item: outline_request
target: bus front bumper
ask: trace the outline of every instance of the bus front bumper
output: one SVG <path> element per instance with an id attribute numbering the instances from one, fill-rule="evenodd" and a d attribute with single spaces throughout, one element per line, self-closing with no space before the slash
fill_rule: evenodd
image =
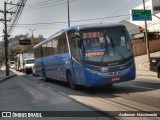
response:
<path id="1" fill-rule="evenodd" d="M 100 86 L 104 86 L 110 84 L 123 82 L 127 81 L 134 80 L 136 76 L 135 68 L 131 68 L 128 72 L 121 74 L 113 76 L 109 76 L 101 74 L 93 74 L 89 72 L 86 71 L 86 80 L 87 78 L 85 86 L 89 87 Z"/>

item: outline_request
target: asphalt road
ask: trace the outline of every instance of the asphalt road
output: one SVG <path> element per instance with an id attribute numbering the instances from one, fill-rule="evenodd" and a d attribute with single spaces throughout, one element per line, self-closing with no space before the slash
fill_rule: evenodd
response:
<path id="1" fill-rule="evenodd" d="M 24 75 L 25 78 L 38 85 L 55 91 L 59 93 L 72 98 L 80 102 L 85 103 L 88 105 L 93 107 L 99 110 L 106 111 L 111 111 L 114 107 L 112 106 L 111 105 L 112 109 L 111 108 L 107 106 L 108 102 L 110 103 L 114 102 L 115 106 L 119 104 L 119 108 L 115 108 L 119 111 L 132 110 L 153 111 L 160 111 L 160 80 L 155 78 L 149 77 L 146 80 L 146 77 L 138 77 L 136 80 L 122 83 L 116 84 L 111 87 L 104 87 L 90 88 L 80 87 L 79 90 L 71 90 L 67 84 L 66 83 L 50 80 L 51 81 L 47 83 L 43 81 L 43 78 L 38 77 L 34 77 L 31 75 Z M 107 105 L 99 105 L 98 102 L 102 102 Z M 93 101 L 95 102 L 90 102 Z"/>
<path id="2" fill-rule="evenodd" d="M 65 96 L 73 99 L 79 102 L 98 110 L 99 111 L 150 111 L 160 111 L 160 80 L 155 78 L 149 77 L 137 77 L 137 79 L 133 81 L 116 84 L 111 87 L 106 87 L 90 88 L 80 87 L 77 91 L 69 89 L 68 85 L 62 82 L 55 81 L 51 80 L 51 81 L 47 83 L 43 81 L 43 78 L 32 77 L 31 75 L 24 76 L 24 77 L 38 85 L 55 91 Z M 155 119 L 157 118 L 152 118 Z"/>
<path id="3" fill-rule="evenodd" d="M 95 109 L 102 112 L 111 115 L 113 114 L 106 111 L 160 111 L 160 80 L 154 77 L 137 77 L 136 80 L 131 81 L 122 83 L 115 84 L 111 87 L 103 87 L 91 88 L 81 87 L 77 90 L 73 90 L 69 88 L 68 84 L 52 80 L 48 82 L 44 82 L 42 77 L 35 77 L 31 75 L 26 75 L 22 73 L 16 73 L 21 75 L 0 84 L 0 95 L 3 96 L 0 100 L 1 101 L 0 106 L 0 110 L 36 110 L 51 111 L 55 110 L 64 111 L 86 111 Z M 151 120 L 150 116 L 149 118 L 144 118 L 145 120 L 147 119 Z M 159 119 L 154 117 L 151 119 Z M 125 119 L 131 119 L 126 117 L 125 117 Z M 102 120 L 102 117 L 98 118 Z"/>
<path id="4" fill-rule="evenodd" d="M 16 76 L 4 82 L 0 83 L 0 111 L 57 111 L 55 112 L 60 111 L 64 112 L 65 111 L 69 111 L 68 115 L 69 114 L 73 114 L 75 113 L 71 111 L 82 111 L 84 112 L 89 111 L 88 113 L 92 114 L 93 110 L 94 112 L 95 110 L 88 107 L 65 96 L 50 88 L 45 87 L 42 85 L 43 81 L 42 82 L 40 85 L 34 83 L 33 79 L 35 78 L 30 75 L 24 75 L 22 76 Z M 102 117 L 89 117 L 85 118 L 81 117 L 75 117 L 79 120 L 96 120 L 94 119 L 103 120 L 113 119 L 114 118 L 107 117 L 103 114 L 98 112 L 96 112 L 97 115 Z M 63 118 L 63 115 L 61 116 L 61 112 L 57 113 L 60 114 L 60 115 L 56 117 L 61 120 L 65 119 L 65 116 Z M 66 119 L 70 120 L 71 119 L 76 119 L 74 118 L 72 117 L 67 117 Z M 45 118 L 40 118 L 37 120 L 45 119 L 47 119 Z M 16 120 L 19 118 L 11 118 Z M 53 118 L 46 118 L 52 120 Z M 5 118 L 0 118 L 1 119 L 3 120 Z M 33 120 L 36 118 L 32 118 Z M 35 80 L 37 79 L 36 77 Z"/>

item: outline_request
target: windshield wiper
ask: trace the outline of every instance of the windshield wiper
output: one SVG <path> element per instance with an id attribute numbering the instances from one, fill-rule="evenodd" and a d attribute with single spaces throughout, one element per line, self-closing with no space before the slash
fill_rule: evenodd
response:
<path id="1" fill-rule="evenodd" d="M 111 46 L 113 49 L 114 55 L 115 53 L 115 49 L 116 49 L 118 53 L 122 58 L 122 59 L 125 63 L 125 58 L 123 54 L 116 48 L 112 38 L 109 38 L 110 42 L 111 42 Z M 108 47 L 107 49 L 108 44 L 106 40 L 104 41 L 106 41 L 106 45 L 105 46 L 106 50 L 102 59 L 101 60 L 102 63 L 103 61 L 104 60 L 106 51 L 108 51 Z M 108 52 L 108 54 L 109 54 L 109 53 Z"/>
<path id="2" fill-rule="evenodd" d="M 106 45 L 105 43 L 105 48 L 104 55 L 101 60 L 101 64 L 103 62 L 105 57 L 106 51 L 108 52 L 108 43 L 106 39 L 107 38 L 104 38 Z M 107 52 L 107 54 L 108 54 L 108 53 Z"/>
<path id="3" fill-rule="evenodd" d="M 111 45 L 113 49 L 115 55 L 115 46 L 113 41 L 111 37 L 110 39 Z"/>

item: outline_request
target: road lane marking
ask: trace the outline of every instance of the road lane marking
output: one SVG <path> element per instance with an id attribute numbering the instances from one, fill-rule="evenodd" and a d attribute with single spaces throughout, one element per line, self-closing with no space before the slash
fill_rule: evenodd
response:
<path id="1" fill-rule="evenodd" d="M 58 92 L 61 94 L 66 96 L 66 94 L 62 92 Z"/>
<path id="2" fill-rule="evenodd" d="M 41 87 L 42 86 L 45 84 L 40 83 Z"/>
<path id="3" fill-rule="evenodd" d="M 35 88 L 31 87 L 29 83 L 20 82 L 18 83 L 20 86 L 21 87 L 28 93 L 31 94 L 34 99 L 34 101 L 32 102 L 43 101 L 47 100 L 47 96 L 41 92 L 38 91 L 36 85 Z"/>
<path id="4" fill-rule="evenodd" d="M 151 88 L 139 86 L 131 85 L 129 86 L 140 88 L 149 89 L 152 90 L 156 88 Z"/>
<path id="5" fill-rule="evenodd" d="M 52 89 L 54 88 L 48 87 L 46 88 L 51 89 Z"/>

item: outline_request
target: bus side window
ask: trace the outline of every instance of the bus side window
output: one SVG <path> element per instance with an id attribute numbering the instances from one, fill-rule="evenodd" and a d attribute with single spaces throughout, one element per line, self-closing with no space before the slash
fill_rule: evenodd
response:
<path id="1" fill-rule="evenodd" d="M 80 51 L 79 47 L 78 46 L 78 38 L 74 37 L 73 38 L 75 31 L 70 31 L 68 36 L 69 38 L 70 47 L 72 55 L 77 61 L 81 62 Z"/>
<path id="2" fill-rule="evenodd" d="M 60 37 L 60 53 L 64 53 L 67 52 L 67 48 L 69 48 L 67 47 L 67 39 L 66 39 L 66 34 L 65 33 L 61 35 L 61 37 Z M 67 48 L 66 47 L 67 47 Z"/>
<path id="3" fill-rule="evenodd" d="M 53 55 L 54 55 L 59 53 L 59 46 L 58 48 L 59 44 L 58 46 L 59 42 L 59 38 L 57 37 L 58 38 L 54 38 L 52 41 L 52 48 L 53 46 L 52 50 L 53 48 L 52 52 L 53 50 Z"/>
<path id="4" fill-rule="evenodd" d="M 36 51 L 36 58 L 40 58 L 41 56 L 41 55 L 40 51 L 41 47 L 38 47 Z"/>
<path id="5" fill-rule="evenodd" d="M 38 58 L 37 53 L 38 48 L 37 48 L 35 49 L 34 50 L 34 54 L 35 58 Z"/>
<path id="6" fill-rule="evenodd" d="M 49 41 L 47 44 L 47 56 L 51 56 L 52 54 L 52 41 Z"/>
<path id="7" fill-rule="evenodd" d="M 46 48 L 47 48 L 46 44 L 44 44 L 42 45 L 43 57 L 46 57 L 47 55 Z"/>

